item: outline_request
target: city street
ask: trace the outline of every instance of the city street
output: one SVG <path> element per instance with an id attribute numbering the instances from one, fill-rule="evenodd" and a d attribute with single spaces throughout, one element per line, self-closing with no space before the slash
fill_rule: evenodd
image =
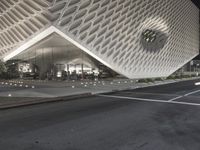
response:
<path id="1" fill-rule="evenodd" d="M 184 150 L 200 150 L 200 87 L 195 85 L 200 80 L 186 81 L 153 87 L 118 92 L 102 95 L 97 95 L 87 98 L 81 98 L 76 100 L 63 102 L 44 104 L 19 108 L 4 110 L 0 110 L 0 149 L 9 150 Z"/>
<path id="2" fill-rule="evenodd" d="M 200 0 L 195 0 L 116 0 L 0 0 L 0 150 L 200 150 L 200 55 L 199 16 Z"/>

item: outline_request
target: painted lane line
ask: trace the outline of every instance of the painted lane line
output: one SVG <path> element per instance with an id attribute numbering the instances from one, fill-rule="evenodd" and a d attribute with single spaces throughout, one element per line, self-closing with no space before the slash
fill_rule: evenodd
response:
<path id="1" fill-rule="evenodd" d="M 169 101 L 169 102 L 172 101 L 185 97 L 186 97 L 193 94 L 200 92 L 200 90 L 196 90 L 198 91 L 194 91 L 186 94 L 182 96 L 179 96 L 170 100 Z"/>
<path id="2" fill-rule="evenodd" d="M 167 100 L 152 99 L 136 98 L 134 97 L 129 97 L 119 96 L 105 95 L 99 94 L 98 96 L 112 98 L 125 99 L 134 100 L 145 101 L 158 102 L 162 102 Z"/>
<path id="3" fill-rule="evenodd" d="M 156 95 L 160 96 L 158 95 L 163 96 L 175 96 L 173 97 L 178 96 L 180 95 L 175 94 L 167 94 L 163 93 L 165 94 L 161 93 L 155 93 L 141 92 L 130 92 L 124 91 L 121 93 L 132 94 L 138 94 L 151 95 Z"/>
<path id="4" fill-rule="evenodd" d="M 194 91 L 184 95 L 185 96 L 187 96 L 200 92 L 200 90 L 196 90 L 198 91 Z"/>
<path id="5" fill-rule="evenodd" d="M 187 105 L 192 106 L 200 106 L 200 104 L 196 103 L 181 102 L 175 101 L 169 101 L 161 100 L 149 99 L 135 98 L 131 97 L 117 96 L 104 95 L 98 94 L 98 96 L 103 97 L 111 98 L 122 99 L 139 101 L 150 102 L 162 103 L 173 104 Z"/>
<path id="6" fill-rule="evenodd" d="M 185 96 L 180 96 L 173 94 L 174 95 L 168 94 L 163 94 L 149 93 L 145 93 L 133 92 L 135 93 L 131 92 L 124 92 L 122 93 L 133 94 L 140 94 L 151 95 L 164 96 L 176 96 L 176 97 L 169 100 L 166 100 L 166 101 L 171 101 L 173 101 L 181 98 Z M 165 101 L 164 99 L 160 101 Z M 149 100 L 149 99 L 148 98 L 148 100 Z M 158 98 L 158 100 L 159 100 L 159 99 Z"/>
<path id="7" fill-rule="evenodd" d="M 180 96 L 176 97 L 167 101 L 171 102 L 175 100 L 177 100 L 184 97 L 185 96 Z"/>

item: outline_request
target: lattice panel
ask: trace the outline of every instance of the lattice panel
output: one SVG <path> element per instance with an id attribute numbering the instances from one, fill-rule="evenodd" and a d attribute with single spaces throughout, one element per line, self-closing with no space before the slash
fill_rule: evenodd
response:
<path id="1" fill-rule="evenodd" d="M 0 10 L 1 14 L 0 19 L 0 49 L 1 55 L 5 54 L 9 51 L 23 43 L 28 38 L 35 35 L 42 30 L 50 25 L 54 26 L 87 49 L 98 58 L 111 66 L 115 71 L 124 75 L 130 78 L 159 77 L 169 75 L 185 64 L 199 53 L 199 9 L 189 0 L 0 0 Z M 141 39 L 142 33 L 146 30 L 158 31 L 160 35 L 166 36 L 167 41 L 163 42 L 158 36 L 157 42 L 159 50 L 147 50 L 142 44 Z M 164 47 L 159 45 L 159 43 L 165 43 Z"/>
<path id="2" fill-rule="evenodd" d="M 27 41 L 32 37 L 51 24 L 49 17 L 48 7 L 53 3 L 47 0 L 0 0 L 0 55 L 3 55 L 18 47 Z"/>
<path id="3" fill-rule="evenodd" d="M 54 25 L 68 35 L 86 47 L 98 57 L 102 59 L 112 66 L 113 69 L 131 78 L 167 76 L 176 70 L 198 54 L 199 50 L 199 10 L 188 0 L 127 0 L 57 0 L 49 11 L 57 17 Z M 167 36 L 167 42 L 163 48 L 159 51 L 150 52 L 145 50 L 141 43 L 141 34 L 147 29 L 156 30 L 163 33 Z"/>

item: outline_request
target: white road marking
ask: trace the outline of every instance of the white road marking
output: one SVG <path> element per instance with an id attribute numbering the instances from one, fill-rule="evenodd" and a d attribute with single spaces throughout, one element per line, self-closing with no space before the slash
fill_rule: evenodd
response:
<path id="1" fill-rule="evenodd" d="M 165 96 L 172 96 L 170 97 L 175 96 L 173 97 L 178 96 L 180 95 L 175 94 L 171 94 L 159 93 L 155 93 L 141 92 L 130 92 L 124 91 L 121 93 L 132 94 L 138 94 L 151 95 Z"/>
<path id="2" fill-rule="evenodd" d="M 200 92 L 200 90 L 196 90 L 196 91 L 191 92 L 184 95 L 185 96 L 187 96 Z"/>
<path id="3" fill-rule="evenodd" d="M 196 93 L 200 92 L 200 90 L 197 90 L 186 94 L 182 96 L 179 96 L 168 101 L 170 102 L 181 98 L 189 96 Z"/>
<path id="4" fill-rule="evenodd" d="M 200 90 L 198 90 L 188 93 L 184 95 L 181 95 L 181 96 L 177 96 L 178 97 L 172 98 L 172 99 L 168 100 L 170 102 L 183 98 L 183 97 L 186 97 L 191 95 L 200 92 Z M 154 93 L 141 93 L 141 94 L 151 94 L 151 95 L 163 95 L 163 96 L 166 95 L 166 96 L 170 96 L 170 95 L 173 96 L 174 95 L 175 96 L 174 94 L 172 95 L 171 94 L 158 94 L 156 93 L 154 94 Z M 132 94 L 133 92 L 124 92 L 124 93 L 131 93 Z M 137 94 L 136 92 L 135 94 Z M 199 82 L 200 83 L 200 82 Z M 140 94 L 140 93 L 139 93 Z M 162 101 L 162 100 L 161 101 Z"/>
<path id="5" fill-rule="evenodd" d="M 118 96 L 106 95 L 102 95 L 100 94 L 97 96 L 110 98 L 123 99 L 134 100 L 138 101 L 153 102 L 161 103 L 176 104 L 185 105 L 196 106 L 200 106 L 200 104 L 196 103 L 181 102 L 175 101 L 170 101 L 162 100 L 148 99 L 138 98 L 130 97 Z"/>
<path id="6" fill-rule="evenodd" d="M 179 96 L 177 97 L 176 97 L 172 99 L 168 100 L 170 102 L 181 98 L 185 96 Z"/>
<path id="7" fill-rule="evenodd" d="M 134 97 L 129 97 L 119 96 L 105 95 L 100 94 L 97 96 L 106 97 L 114 98 L 125 99 L 129 99 L 134 100 L 145 101 L 158 102 L 162 102 L 167 100 L 152 99 L 136 98 Z"/>

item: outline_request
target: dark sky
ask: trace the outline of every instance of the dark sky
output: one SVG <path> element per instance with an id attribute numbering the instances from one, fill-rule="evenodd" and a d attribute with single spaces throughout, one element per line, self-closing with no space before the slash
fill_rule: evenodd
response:
<path id="1" fill-rule="evenodd" d="M 200 0 L 192 0 L 194 4 L 195 3 L 200 9 Z M 200 55 L 195 58 L 193 59 L 200 59 Z"/>
<path id="2" fill-rule="evenodd" d="M 200 0 L 192 0 L 196 5 L 200 8 Z"/>

